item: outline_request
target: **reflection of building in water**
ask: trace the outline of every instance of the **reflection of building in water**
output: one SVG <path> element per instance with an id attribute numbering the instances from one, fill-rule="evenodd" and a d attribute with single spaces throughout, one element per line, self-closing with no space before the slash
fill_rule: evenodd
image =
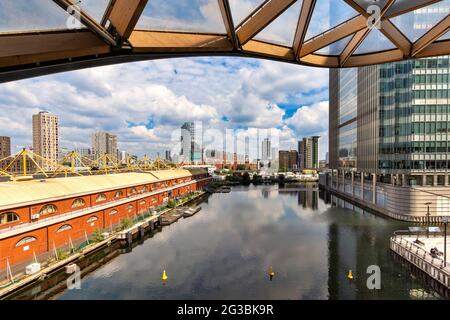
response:
<path id="1" fill-rule="evenodd" d="M 396 299 L 412 299 L 411 294 L 415 294 L 415 299 L 429 299 L 428 294 L 419 294 L 419 291 L 426 292 L 426 284 L 418 280 L 410 281 L 411 271 L 402 267 L 400 263 L 392 265 L 393 253 L 389 252 L 389 238 L 396 229 L 396 226 L 392 226 L 392 231 L 388 228 L 378 228 L 379 224 L 375 223 L 367 224 L 367 219 L 363 216 L 371 214 L 347 202 L 332 195 L 331 204 L 336 207 L 350 209 L 332 213 L 334 217 L 329 217 L 328 238 L 328 287 L 329 299 L 355 299 L 359 300 L 368 299 L 376 299 L 382 297 L 396 297 Z M 379 266 L 381 270 L 381 290 L 371 290 L 367 288 L 367 281 L 370 276 L 367 272 L 367 268 L 374 265 Z M 354 280 L 350 282 L 347 278 L 349 270 L 353 271 Z M 374 220 L 383 218 L 372 216 Z M 401 291 L 398 286 L 402 286 Z"/>
<path id="2" fill-rule="evenodd" d="M 263 198 L 268 199 L 270 195 L 270 191 L 271 192 L 270 188 L 263 188 L 261 191 Z"/>
<path id="3" fill-rule="evenodd" d="M 318 192 L 316 191 L 301 191 L 299 192 L 298 193 L 298 205 L 299 205 L 306 209 L 307 208 L 315 210 L 319 209 L 318 208 Z"/>

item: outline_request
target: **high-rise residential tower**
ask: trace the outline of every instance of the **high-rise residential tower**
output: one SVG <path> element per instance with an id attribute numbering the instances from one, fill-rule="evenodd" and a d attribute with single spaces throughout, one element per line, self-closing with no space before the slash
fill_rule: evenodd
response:
<path id="1" fill-rule="evenodd" d="M 181 127 L 181 135 L 180 139 L 181 147 L 180 156 L 183 161 L 190 163 L 194 163 L 202 161 L 202 146 L 201 139 L 202 137 L 201 126 L 193 122 L 185 122 Z"/>
<path id="2" fill-rule="evenodd" d="M 59 153 L 59 121 L 57 116 L 44 111 L 34 115 L 33 115 L 32 119 L 33 141 L 33 152 L 47 160 L 39 160 L 41 167 L 45 170 L 51 170 L 55 168 L 55 163 L 57 162 Z"/>
<path id="3" fill-rule="evenodd" d="M 91 138 L 92 148 L 92 153 L 94 158 L 97 159 L 104 155 L 108 155 L 114 158 L 118 158 L 118 141 L 117 136 L 106 132 L 99 131 L 92 134 Z"/>
<path id="4" fill-rule="evenodd" d="M 2 136 L 0 136 L 0 159 L 3 159 L 9 157 L 11 154 L 11 141 L 10 137 Z"/>
<path id="5" fill-rule="evenodd" d="M 319 142 L 320 136 L 312 136 L 314 137 L 304 138 L 298 142 L 299 166 L 300 169 L 315 169 L 319 168 Z"/>

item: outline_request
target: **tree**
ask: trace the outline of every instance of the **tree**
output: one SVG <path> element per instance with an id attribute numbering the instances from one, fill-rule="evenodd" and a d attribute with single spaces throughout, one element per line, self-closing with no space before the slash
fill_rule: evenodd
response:
<path id="1" fill-rule="evenodd" d="M 249 185 L 251 182 L 250 176 L 248 172 L 245 172 L 242 177 L 242 183 L 245 185 Z"/>
<path id="2" fill-rule="evenodd" d="M 285 183 L 285 176 L 284 174 L 280 174 L 278 177 L 279 181 L 279 185 L 284 185 Z"/>

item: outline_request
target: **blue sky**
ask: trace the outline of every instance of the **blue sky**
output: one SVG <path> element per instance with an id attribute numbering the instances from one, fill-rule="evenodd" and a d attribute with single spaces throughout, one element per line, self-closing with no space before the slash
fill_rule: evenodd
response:
<path id="1" fill-rule="evenodd" d="M 44 109 L 60 116 L 60 146 L 70 149 L 89 146 L 91 133 L 97 130 L 105 130 L 119 135 L 119 148 L 138 155 L 153 154 L 172 148 L 176 131 L 184 121 L 201 121 L 204 128 L 249 130 L 275 128 L 280 135 L 280 147 L 284 149 L 296 148 L 298 139 L 304 136 L 321 135 L 321 158 L 325 157 L 328 146 L 328 70 L 247 58 L 203 57 L 151 61 L 103 67 L 58 74 L 4 84 L 0 84 L 0 119 L 9 124 L 0 128 L 0 135 L 12 136 L 15 150 L 31 144 L 31 115 Z M 216 0 L 151 0 L 138 23 L 137 28 L 168 29 L 224 32 Z M 31 0 L 26 2 L 10 1 L 0 3 L 0 31 L 17 31 L 30 28 L 40 29 L 64 27 L 65 15 L 51 1 Z M 292 35 L 286 25 L 297 21 L 300 6 L 296 4 L 290 8 L 257 37 L 283 43 L 292 41 Z M 230 0 L 236 25 L 259 4 L 262 0 Z M 100 18 L 108 0 L 82 0 L 82 6 L 95 18 Z"/>
<path id="2" fill-rule="evenodd" d="M 327 148 L 328 108 L 328 70 L 312 68 L 276 62 L 243 58 L 183 58 L 134 63 L 96 68 L 52 75 L 9 83 L 0 84 L 0 120 L 10 125 L 0 127 L 0 135 L 12 135 L 14 147 L 31 145 L 31 116 L 42 109 L 60 115 L 61 146 L 69 149 L 89 146 L 91 133 L 96 130 L 105 130 L 119 135 L 119 147 L 134 154 L 153 154 L 171 148 L 174 142 L 172 136 L 184 121 L 202 121 L 204 128 L 224 129 L 275 128 L 280 132 L 280 146 L 287 149 L 296 147 L 296 141 L 303 136 L 322 135 L 321 156 L 324 157 Z"/>

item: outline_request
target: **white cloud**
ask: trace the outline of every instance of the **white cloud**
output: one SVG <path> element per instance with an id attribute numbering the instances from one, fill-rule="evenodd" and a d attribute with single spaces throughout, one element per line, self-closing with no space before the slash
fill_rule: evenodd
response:
<path id="1" fill-rule="evenodd" d="M 252 59 L 220 58 L 194 58 L 151 61 L 95 68 L 8 83 L 0 84 L 0 110 L 5 116 L 4 123 L 11 123 L 10 127 L 0 127 L 0 135 L 12 135 L 14 145 L 31 145 L 31 115 L 41 110 L 46 110 L 59 115 L 61 126 L 61 145 L 67 148 L 89 146 L 91 133 L 95 130 L 105 130 L 119 134 L 119 148 L 139 155 L 160 152 L 173 145 L 172 134 L 185 121 L 202 121 L 204 128 L 213 128 L 219 130 L 253 127 L 258 128 L 276 128 L 282 132 L 280 144 L 286 148 L 296 148 L 296 139 L 305 131 L 295 119 L 313 117 L 305 108 L 296 113 L 293 118 L 283 121 L 285 114 L 282 104 L 299 105 L 309 103 L 308 98 L 327 90 L 328 78 L 326 70 Z M 308 122 L 311 129 L 322 131 L 323 126 L 311 118 Z M 318 113 L 313 104 L 311 113 Z"/>

